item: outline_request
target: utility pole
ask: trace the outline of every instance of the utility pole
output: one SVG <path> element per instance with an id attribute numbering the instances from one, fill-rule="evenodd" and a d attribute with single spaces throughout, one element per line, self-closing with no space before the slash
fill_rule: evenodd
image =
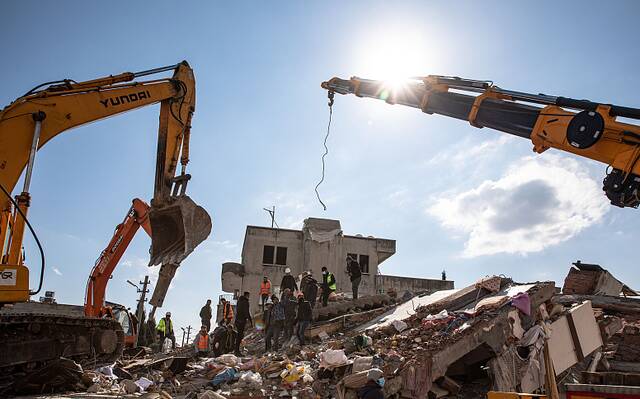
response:
<path id="1" fill-rule="evenodd" d="M 189 325 L 187 328 L 187 335 L 186 342 L 189 343 L 190 341 L 190 333 L 192 329 L 193 328 Z"/>
<path id="2" fill-rule="evenodd" d="M 181 327 L 182 333 L 182 338 L 181 347 L 185 347 L 184 346 L 186 331 L 184 327 Z"/>
<path id="3" fill-rule="evenodd" d="M 142 284 L 142 289 L 135 284 L 128 280 L 126 281 L 136 288 L 138 293 L 140 293 L 140 296 L 137 302 L 136 316 L 138 320 L 138 327 L 134 345 L 134 347 L 137 347 L 139 339 L 140 334 L 142 333 L 144 310 L 144 304 L 146 300 L 146 294 L 150 291 L 147 289 L 149 282 L 149 278 L 146 274 L 144 281 L 139 282 Z"/>

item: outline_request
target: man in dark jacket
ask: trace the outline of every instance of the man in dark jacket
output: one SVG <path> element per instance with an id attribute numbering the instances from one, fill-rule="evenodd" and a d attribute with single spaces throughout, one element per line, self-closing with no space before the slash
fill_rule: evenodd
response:
<path id="1" fill-rule="evenodd" d="M 358 298 L 358 291 L 359 285 L 361 281 L 361 275 L 362 275 L 360 266 L 358 262 L 350 256 L 348 255 L 346 260 L 347 266 L 347 270 L 350 276 L 350 280 L 352 285 L 353 300 Z"/>
<path id="2" fill-rule="evenodd" d="M 199 315 L 200 315 L 202 323 L 202 326 L 205 326 L 207 330 L 207 333 L 210 329 L 211 325 L 212 311 L 211 304 L 212 301 L 209 299 L 203 307 L 202 307 Z"/>
<path id="3" fill-rule="evenodd" d="M 303 280 L 304 282 L 304 288 L 302 288 L 302 291 L 306 300 L 309 301 L 312 308 L 316 305 L 315 304 L 318 292 L 318 283 L 315 279 L 310 271 L 309 271 Z M 301 281 L 301 286 L 303 285 Z"/>
<path id="4" fill-rule="evenodd" d="M 385 382 L 382 371 L 378 369 L 370 369 L 367 374 L 367 383 L 363 387 L 359 389 L 357 393 L 357 397 L 361 399 L 384 399 L 383 388 Z"/>
<path id="5" fill-rule="evenodd" d="M 280 286 L 281 296 L 281 300 L 284 296 L 285 289 L 289 289 L 292 293 L 298 290 L 298 287 L 296 283 L 295 279 L 291 274 L 291 269 L 287 267 L 285 270 L 285 274 L 282 278 Z"/>
<path id="6" fill-rule="evenodd" d="M 298 304 L 291 291 L 287 288 L 285 290 L 282 302 L 285 311 L 284 330 L 284 339 L 285 341 L 291 338 L 296 320 L 296 313 Z"/>
<path id="7" fill-rule="evenodd" d="M 296 321 L 297 321 L 297 325 L 296 334 L 298 338 L 301 346 L 305 344 L 305 338 L 304 336 L 305 332 L 312 320 L 312 308 L 310 303 L 305 298 L 303 294 L 298 295 L 298 309 Z"/>
<path id="8" fill-rule="evenodd" d="M 285 310 L 283 304 L 278 299 L 276 295 L 272 295 L 271 299 L 273 303 L 269 311 L 267 321 L 268 325 L 265 340 L 265 351 L 268 352 L 272 349 L 272 339 L 274 340 L 273 345 L 273 349 L 277 351 L 279 348 L 279 340 L 281 332 L 284 326 L 285 316 Z"/>
<path id="9" fill-rule="evenodd" d="M 253 322 L 251 316 L 249 306 L 249 300 L 250 292 L 244 292 L 244 295 L 238 298 L 236 307 L 235 324 L 235 328 L 237 332 L 236 340 L 235 345 L 235 352 L 236 356 L 241 356 L 240 350 L 240 346 L 241 342 L 244 337 L 244 332 L 247 320 L 249 321 L 251 326 L 253 326 Z"/>

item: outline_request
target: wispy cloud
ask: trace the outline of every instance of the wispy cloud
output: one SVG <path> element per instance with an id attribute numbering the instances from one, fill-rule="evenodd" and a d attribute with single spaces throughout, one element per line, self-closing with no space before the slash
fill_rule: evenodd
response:
<path id="1" fill-rule="evenodd" d="M 52 270 L 56 275 L 61 276 L 64 274 L 56 267 L 52 267 Z"/>
<path id="2" fill-rule="evenodd" d="M 584 170 L 577 161 L 570 158 L 547 154 L 541 157 L 526 157 L 512 164 L 499 180 L 486 180 L 473 189 L 455 194 L 447 194 L 438 198 L 426 211 L 443 225 L 467 237 L 462 257 L 471 257 L 501 253 L 521 253 L 538 252 L 545 248 L 568 240 L 586 228 L 600 221 L 608 210 L 609 206 L 599 186 Z"/>
<path id="3" fill-rule="evenodd" d="M 438 153 L 426 162 L 427 165 L 436 165 L 443 164 L 452 165 L 460 167 L 472 162 L 476 162 L 480 159 L 488 159 L 492 157 L 507 144 L 516 140 L 514 137 L 504 134 L 494 139 L 490 139 L 484 140 L 478 144 L 468 138 L 460 142 L 460 143 Z"/>

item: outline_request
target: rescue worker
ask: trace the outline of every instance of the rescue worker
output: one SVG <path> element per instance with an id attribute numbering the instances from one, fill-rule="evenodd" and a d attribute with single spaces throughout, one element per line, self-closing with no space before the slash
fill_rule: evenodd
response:
<path id="1" fill-rule="evenodd" d="M 209 340 L 208 329 L 206 325 L 202 325 L 200 332 L 196 336 L 193 343 L 197 356 L 202 355 L 207 355 L 210 350 L 210 345 Z"/>
<path id="2" fill-rule="evenodd" d="M 286 269 L 285 267 L 285 274 L 282 278 L 280 286 L 281 296 L 281 300 L 284 296 L 284 292 L 287 288 L 288 289 L 292 292 L 298 291 L 298 287 L 296 283 L 295 279 L 291 274 L 291 269 L 287 267 Z"/>
<path id="3" fill-rule="evenodd" d="M 260 285 L 260 291 L 261 299 L 262 311 L 264 312 L 265 308 L 265 304 L 271 294 L 271 283 L 267 276 L 264 276 L 262 281 Z"/>
<path id="4" fill-rule="evenodd" d="M 240 347 L 241 342 L 244 337 L 244 332 L 246 325 L 247 319 L 252 327 L 253 326 L 253 322 L 250 311 L 249 302 L 250 292 L 244 292 L 243 296 L 239 297 L 237 301 L 236 310 L 235 327 L 237 335 L 236 334 L 235 350 L 234 354 L 237 356 L 241 356 Z"/>
<path id="5" fill-rule="evenodd" d="M 206 327 L 208 333 L 211 327 L 212 310 L 211 307 L 211 302 L 213 302 L 209 299 L 208 299 L 205 305 L 201 308 L 200 313 L 199 315 L 201 319 L 202 325 Z"/>
<path id="6" fill-rule="evenodd" d="M 322 273 L 323 277 L 322 286 L 322 299 L 323 307 L 327 307 L 329 297 L 331 293 L 336 291 L 336 281 L 334 275 L 328 271 L 327 267 L 322 267 Z"/>
<path id="7" fill-rule="evenodd" d="M 367 372 L 367 381 L 365 385 L 357 391 L 357 396 L 360 399 L 384 399 L 383 389 L 385 381 L 383 373 L 380 369 L 375 368 L 371 369 Z"/>
<path id="8" fill-rule="evenodd" d="M 230 325 L 233 319 L 234 315 L 232 304 L 224 298 L 220 299 L 222 310 L 222 316 L 219 324 L 222 325 Z"/>
<path id="9" fill-rule="evenodd" d="M 285 291 L 282 301 L 283 306 L 285 311 L 284 330 L 284 340 L 286 341 L 290 339 L 293 334 L 296 321 L 297 302 L 291 290 L 287 288 Z"/>
<path id="10" fill-rule="evenodd" d="M 296 320 L 297 322 L 296 334 L 298 338 L 301 346 L 305 344 L 305 338 L 304 336 L 305 332 L 312 320 L 312 309 L 311 304 L 307 301 L 302 293 L 298 297 L 298 308 Z"/>
<path id="11" fill-rule="evenodd" d="M 171 320 L 171 313 L 167 311 L 165 317 L 161 318 L 156 328 L 156 331 L 159 337 L 160 343 L 162 346 L 166 338 L 169 338 L 172 342 L 172 349 L 175 349 L 175 338 L 172 321 Z"/>
<path id="12" fill-rule="evenodd" d="M 308 271 L 301 283 L 301 288 L 303 294 L 305 298 L 310 304 L 313 309 L 315 305 L 318 292 L 318 282 L 313 276 L 311 271 Z M 305 288 L 302 288 L 303 284 Z"/>
<path id="13" fill-rule="evenodd" d="M 358 290 L 361 280 L 362 272 L 359 263 L 348 254 L 346 261 L 347 265 L 347 271 L 350 276 L 350 280 L 352 285 L 352 289 L 353 299 L 358 299 Z"/>
<path id="14" fill-rule="evenodd" d="M 272 295 L 271 299 L 272 301 L 272 305 L 267 318 L 268 326 L 265 341 L 265 351 L 268 352 L 273 348 L 276 352 L 279 348 L 279 340 L 281 332 L 284 326 L 285 316 L 285 310 L 283 304 L 278 299 L 276 295 Z M 272 344 L 272 339 L 274 340 L 273 345 Z"/>

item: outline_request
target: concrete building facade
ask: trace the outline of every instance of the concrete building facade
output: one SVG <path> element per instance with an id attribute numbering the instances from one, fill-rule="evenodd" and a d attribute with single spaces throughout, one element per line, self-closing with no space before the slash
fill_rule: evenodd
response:
<path id="1" fill-rule="evenodd" d="M 321 269 L 324 265 L 336 276 L 337 292 L 351 293 L 351 285 L 349 276 L 346 270 L 346 259 L 348 254 L 358 260 L 362 271 L 362 278 L 359 291 L 361 296 L 385 292 L 387 287 L 402 295 L 405 291 L 418 292 L 432 292 L 443 289 L 453 288 L 453 281 L 409 278 L 379 275 L 379 265 L 394 254 L 396 250 L 396 240 L 371 237 L 344 235 L 339 220 L 309 218 L 304 221 L 303 230 L 297 230 L 252 226 L 247 226 L 243 246 L 241 263 L 224 263 L 222 269 L 222 290 L 228 293 L 237 294 L 247 291 L 251 293 L 252 308 L 259 303 L 259 287 L 264 275 L 269 278 L 274 292 L 278 293 L 280 283 L 286 268 L 291 268 L 291 274 L 296 277 L 304 271 L 312 271 L 314 277 L 320 282 L 322 278 Z"/>

